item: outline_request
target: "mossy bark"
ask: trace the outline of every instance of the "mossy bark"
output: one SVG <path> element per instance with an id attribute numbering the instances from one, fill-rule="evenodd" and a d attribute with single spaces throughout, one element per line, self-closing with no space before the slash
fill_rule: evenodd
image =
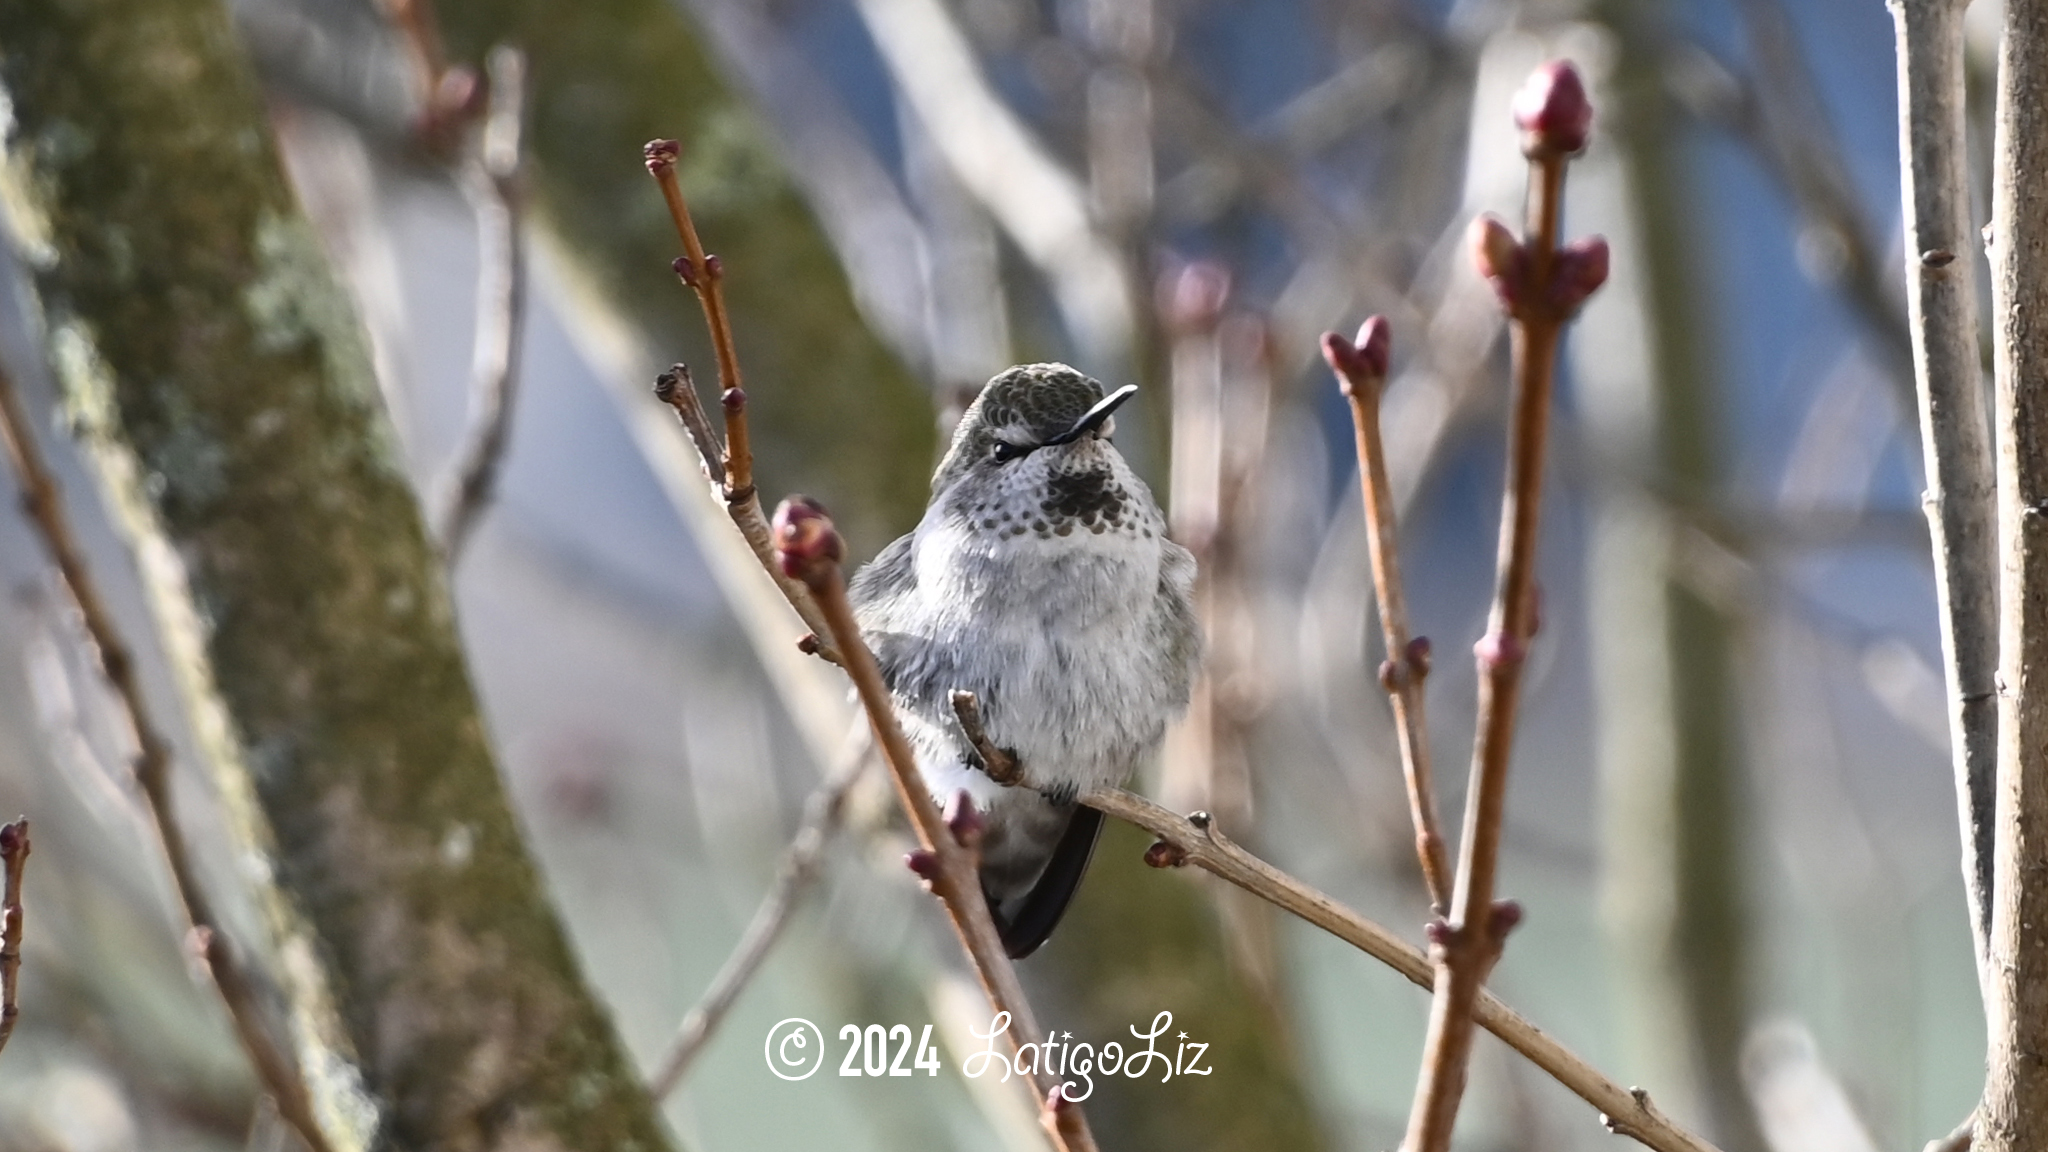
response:
<path id="1" fill-rule="evenodd" d="M 220 6 L 152 0 L 0 1 L 0 81 L 12 116 L 0 192 L 25 247 L 65 400 L 88 438 L 110 508 L 133 537 L 176 676 L 192 709 L 199 757 L 215 768 L 269 920 L 293 1012 L 293 1041 L 334 1144 L 345 1149 L 663 1149 L 669 1142 L 604 1013 L 583 983 L 496 774 L 452 622 L 450 603 L 384 418 L 356 325 L 288 191 L 271 144 L 262 106 Z"/>
<path id="2" fill-rule="evenodd" d="M 700 40 L 673 0 L 444 0 L 438 8 L 453 59 L 477 61 L 493 43 L 515 44 L 529 53 L 532 120 L 528 135 L 539 217 L 609 302 L 631 318 L 657 358 L 688 360 L 707 389 L 715 379 L 709 341 L 695 303 L 669 269 L 680 248 L 658 192 L 640 163 L 641 144 L 658 136 L 681 141 L 680 179 L 706 247 L 724 261 L 726 293 L 750 400 L 758 481 L 768 506 L 787 491 L 807 491 L 828 503 L 858 555 L 868 555 L 916 522 L 928 495 L 935 434 L 932 399 L 864 325 L 839 260 L 767 142 L 766 127 L 719 75 Z"/>

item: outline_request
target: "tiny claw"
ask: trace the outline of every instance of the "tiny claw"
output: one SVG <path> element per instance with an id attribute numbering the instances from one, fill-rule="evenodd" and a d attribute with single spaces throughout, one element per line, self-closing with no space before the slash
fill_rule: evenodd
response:
<path id="1" fill-rule="evenodd" d="M 680 155 L 681 147 L 678 141 L 670 139 L 656 139 L 646 143 L 643 147 L 643 159 L 648 171 L 655 174 L 661 169 L 673 166 Z"/>
<path id="2" fill-rule="evenodd" d="M 1411 639 L 1405 650 L 1405 654 L 1408 666 L 1417 678 L 1426 677 L 1432 669 L 1432 644 L 1426 636 L 1418 636 Z"/>
<path id="3" fill-rule="evenodd" d="M 926 849 L 918 848 L 906 854 L 904 860 L 907 867 L 922 880 L 928 884 L 935 883 L 940 875 L 940 865 L 936 854 Z"/>
<path id="4" fill-rule="evenodd" d="M 1476 268 L 1482 277 L 1491 283 L 1500 299 L 1511 308 L 1516 304 L 1520 292 L 1526 258 L 1523 247 L 1506 225 L 1490 212 L 1475 218 L 1468 230 L 1468 241 Z"/>
<path id="5" fill-rule="evenodd" d="M 1176 868 L 1186 864 L 1187 853 L 1178 846 L 1161 839 L 1148 847 L 1142 858 L 1146 865 L 1153 868 Z"/>
<path id="6" fill-rule="evenodd" d="M 1474 653 L 1481 665 L 1490 670 L 1512 665 L 1520 662 L 1526 657 L 1526 647 L 1520 639 L 1503 632 L 1490 632 L 1474 645 Z"/>
<path id="7" fill-rule="evenodd" d="M 844 545 L 830 518 L 821 505 L 805 496 L 787 498 L 778 506 L 773 521 L 771 535 L 780 569 L 789 577 L 807 582 L 822 578 L 825 570 L 843 559 Z"/>
<path id="8" fill-rule="evenodd" d="M 971 850 L 978 847 L 986 829 L 986 823 L 967 790 L 959 789 L 950 797 L 943 813 L 943 819 L 958 845 Z"/>
<path id="9" fill-rule="evenodd" d="M 685 285 L 694 288 L 699 284 L 694 263 L 688 256 L 678 256 L 672 263 L 672 270 Z"/>
<path id="10" fill-rule="evenodd" d="M 1492 905 L 1489 921 L 1490 936 L 1497 942 L 1503 940 L 1521 921 L 1524 913 L 1520 904 L 1514 900 L 1499 900 Z"/>
<path id="11" fill-rule="evenodd" d="M 1607 279 L 1610 268 L 1610 251 L 1604 238 L 1595 236 L 1575 241 L 1560 248 L 1555 256 L 1550 287 L 1551 302 L 1565 315 L 1573 314 Z"/>
<path id="12" fill-rule="evenodd" d="M 737 387 L 726 389 L 721 396 L 721 405 L 727 412 L 738 413 L 745 410 L 747 399 L 743 390 Z"/>
<path id="13" fill-rule="evenodd" d="M 1569 61 L 1558 60 L 1546 63 L 1534 71 L 1513 99 L 1511 110 L 1515 124 L 1522 131 L 1522 150 L 1529 158 L 1560 157 L 1578 153 L 1585 148 L 1589 138 L 1593 109 L 1577 70 Z"/>

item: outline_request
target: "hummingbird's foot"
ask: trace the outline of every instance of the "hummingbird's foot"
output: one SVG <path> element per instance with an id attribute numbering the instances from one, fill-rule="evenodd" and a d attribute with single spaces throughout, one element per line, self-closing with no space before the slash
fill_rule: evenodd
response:
<path id="1" fill-rule="evenodd" d="M 1078 782 L 1068 781 L 1038 789 L 1040 795 L 1055 806 L 1064 808 L 1073 805 L 1081 791 Z"/>

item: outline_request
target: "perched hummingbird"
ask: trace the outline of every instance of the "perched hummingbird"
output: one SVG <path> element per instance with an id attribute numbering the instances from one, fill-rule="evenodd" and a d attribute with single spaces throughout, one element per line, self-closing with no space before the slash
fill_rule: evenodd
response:
<path id="1" fill-rule="evenodd" d="M 1063 364 L 1012 367 L 991 380 L 960 419 L 922 520 L 856 574 L 849 592 L 933 796 L 942 803 L 964 788 L 987 821 L 981 848 L 981 885 L 1009 955 L 1023 958 L 1046 940 L 1080 883 L 1100 832 L 1101 814 L 1074 803 L 1082 789 L 1120 784 L 1161 741 L 1167 724 L 1187 705 L 1202 646 L 1191 599 L 1196 564 L 1187 550 L 1165 538 L 1165 520 L 1151 493 L 1111 443 L 1114 410 L 1137 390 L 1130 385 L 1106 397 L 1100 383 Z M 955 718 L 950 694 L 958 689 L 975 692 L 990 743 L 1018 757 L 1024 781 L 1012 788 L 992 782 Z"/>

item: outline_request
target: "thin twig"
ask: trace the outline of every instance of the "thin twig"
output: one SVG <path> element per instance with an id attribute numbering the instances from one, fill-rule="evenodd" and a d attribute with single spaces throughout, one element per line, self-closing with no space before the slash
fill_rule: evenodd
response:
<path id="1" fill-rule="evenodd" d="M 746 396 L 723 293 L 723 265 L 717 256 L 707 254 L 696 230 L 675 171 L 681 146 L 674 140 L 650 141 L 644 148 L 645 165 L 659 186 L 686 254 L 674 263 L 678 276 L 694 291 L 701 305 L 713 343 L 718 370 L 721 406 L 725 414 L 724 488 L 728 502 L 754 497 L 752 462 L 745 412 Z"/>
<path id="2" fill-rule="evenodd" d="M 2048 1145 L 2048 915 L 2048 687 L 2041 670 L 2048 667 L 2048 440 L 2048 304 L 2048 100 L 2048 0 L 2008 0 L 1998 68 L 1991 244 L 2000 569 L 1999 755 L 1996 780 L 1994 879 L 1986 1004 L 1988 1078 L 1974 1137 L 1978 1152 L 2034 1152 Z"/>
<path id="3" fill-rule="evenodd" d="M 1156 866 L 1192 864 L 1320 928 L 1382 962 L 1418 986 L 1430 988 L 1435 974 L 1431 959 L 1398 936 L 1242 848 L 1226 836 L 1206 812 L 1185 817 L 1123 789 L 1096 788 L 1079 795 L 1078 802 L 1147 831 L 1160 839 L 1145 859 Z M 1651 1105 L 1647 1093 L 1614 1082 L 1491 994 L 1481 990 L 1473 1007 L 1473 1019 L 1599 1111 L 1605 1127 L 1661 1152 L 1714 1152 L 1714 1146 L 1668 1120 Z"/>
<path id="4" fill-rule="evenodd" d="M 1931 534 L 1949 712 L 1950 743 L 1961 830 L 1962 867 L 1980 983 L 1987 978 L 1998 722 L 1995 682 L 1998 655 L 1995 484 L 1980 377 L 1975 245 L 1971 222 L 1964 109 L 1963 0 L 1896 0 L 1891 4 L 1898 36 L 1899 100 L 1908 305 L 1927 485 L 1922 499 Z"/>
<path id="5" fill-rule="evenodd" d="M 279 1111 L 315 1152 L 328 1152 L 329 1144 L 312 1111 L 310 1098 L 292 1057 L 264 1025 L 257 991 L 240 965 L 202 887 L 175 811 L 170 772 L 170 749 L 150 716 L 133 660 L 86 565 L 83 552 L 63 514 L 54 478 L 35 441 L 10 375 L 0 369 L 0 433 L 21 486 L 25 511 L 50 551 L 64 583 L 73 596 L 106 677 L 121 701 L 136 740 L 135 776 L 157 830 L 174 887 L 239 1040 L 260 1080 L 277 1104 Z"/>
<path id="6" fill-rule="evenodd" d="M 1555 63 L 1539 69 L 1515 101 L 1515 114 L 1532 168 L 1525 241 L 1517 242 L 1499 221 L 1483 216 L 1473 227 L 1475 257 L 1505 304 L 1511 322 L 1514 388 L 1495 595 L 1487 633 L 1476 648 L 1480 681 L 1477 727 L 1452 918 L 1430 926 L 1436 977 L 1427 1041 L 1404 1146 L 1407 1152 L 1446 1152 L 1465 1084 L 1472 1036 L 1472 1008 L 1521 909 L 1511 902 L 1494 903 L 1495 879 L 1522 668 L 1538 620 L 1534 570 L 1536 535 L 1555 356 L 1563 325 L 1606 276 L 1607 252 L 1598 240 L 1560 250 L 1557 237 L 1567 157 L 1583 148 L 1592 113 L 1577 73 L 1567 64 Z"/>
<path id="7" fill-rule="evenodd" d="M 806 583 L 817 600 L 867 714 L 901 802 L 922 846 L 908 861 L 940 899 L 997 1015 L 1008 1014 L 1013 1049 L 1019 1037 L 1040 1035 L 1034 1013 L 1001 942 L 980 885 L 977 847 L 983 826 L 963 791 L 944 816 L 932 799 L 896 717 L 892 697 L 859 630 L 840 569 L 844 546 L 829 518 L 814 502 L 786 499 L 776 514 L 775 537 L 778 559 L 785 571 Z M 1060 1149 L 1075 1152 L 1096 1147 L 1078 1105 L 1064 1098 L 1059 1081 L 1040 1069 L 1030 1078 L 1044 1127 Z"/>
<path id="8" fill-rule="evenodd" d="M 0 1049 L 4 1049 L 14 1030 L 18 1017 L 18 982 L 24 925 L 21 889 L 26 860 L 31 851 L 29 819 L 24 817 L 0 827 L 0 869 L 4 869 L 4 887 L 0 887 Z"/>
<path id="9" fill-rule="evenodd" d="M 469 424 L 442 491 L 436 535 L 446 563 L 456 563 L 480 515 L 494 495 L 499 467 L 509 439 L 519 374 L 526 304 L 524 244 L 521 233 L 522 124 L 524 119 L 525 59 L 519 50 L 500 45 L 487 58 L 489 106 L 478 141 L 461 162 L 461 182 L 477 220 L 479 239 L 478 315 L 476 321 Z"/>
<path id="10" fill-rule="evenodd" d="M 806 801 L 801 826 L 786 849 L 771 888 L 763 898 L 741 938 L 702 996 L 684 1017 L 669 1048 L 649 1081 L 651 1094 L 659 1101 L 674 1091 L 735 1002 L 759 970 L 787 924 L 801 896 L 816 877 L 825 847 L 840 824 L 846 799 L 868 761 L 874 743 L 863 728 L 839 765 L 815 788 Z"/>
<path id="11" fill-rule="evenodd" d="M 1322 337 L 1325 357 L 1338 376 L 1352 411 L 1372 571 L 1387 657 L 1380 670 L 1380 682 L 1391 698 L 1420 866 L 1437 917 L 1449 915 L 1452 877 L 1446 847 L 1439 829 L 1430 764 L 1424 706 L 1424 688 L 1430 665 L 1428 639 L 1411 637 L 1400 571 L 1396 513 L 1381 437 L 1380 402 L 1388 377 L 1390 334 L 1386 318 L 1375 316 L 1366 321 L 1355 345 L 1333 332 Z"/>
<path id="12" fill-rule="evenodd" d="M 775 561 L 770 527 L 752 486 L 742 499 L 724 498 L 726 511 L 773 582 L 810 632 L 800 643 L 804 650 L 834 664 L 844 663 L 812 593 L 803 583 L 788 576 Z M 675 410 L 700 458 L 706 477 L 724 496 L 725 488 L 719 477 L 724 453 L 698 399 L 686 365 L 677 364 L 656 378 L 655 396 Z"/>

